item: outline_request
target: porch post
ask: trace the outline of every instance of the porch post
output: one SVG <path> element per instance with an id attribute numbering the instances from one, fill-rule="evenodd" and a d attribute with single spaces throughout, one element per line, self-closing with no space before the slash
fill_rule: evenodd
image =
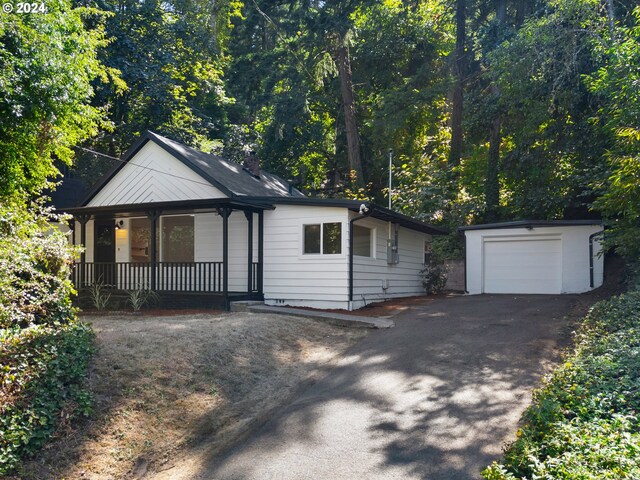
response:
<path id="1" fill-rule="evenodd" d="M 157 287 L 157 281 L 156 277 L 157 267 L 157 227 L 159 215 L 158 211 L 153 210 L 146 213 L 150 221 L 150 243 L 151 241 L 150 250 L 150 290 L 155 291 Z"/>
<path id="2" fill-rule="evenodd" d="M 222 210 L 223 226 L 223 293 L 225 308 L 227 310 L 229 309 L 228 292 L 228 270 L 229 250 L 228 227 L 228 218 L 230 213 L 228 207 L 224 207 Z"/>
<path id="3" fill-rule="evenodd" d="M 258 213 L 258 274 L 257 284 L 258 290 L 258 294 L 262 296 L 263 294 L 263 276 L 264 266 L 263 268 L 264 260 L 264 211 L 260 210 Z"/>
<path id="4" fill-rule="evenodd" d="M 248 264 L 247 283 L 247 293 L 252 293 L 253 289 L 253 266 L 252 268 L 253 260 L 253 211 L 244 211 L 248 224 L 247 252 L 248 250 L 247 259 Z"/>
<path id="5" fill-rule="evenodd" d="M 86 225 L 90 217 L 85 214 L 77 215 L 77 219 L 80 224 L 80 243 L 83 248 L 80 259 L 80 264 L 79 285 L 76 287 L 80 288 L 84 285 L 85 281 L 86 259 Z"/>

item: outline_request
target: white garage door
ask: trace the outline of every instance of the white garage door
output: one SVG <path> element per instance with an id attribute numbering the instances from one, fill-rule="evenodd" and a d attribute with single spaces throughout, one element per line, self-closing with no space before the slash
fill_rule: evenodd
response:
<path id="1" fill-rule="evenodd" d="M 561 293 L 561 242 L 560 238 L 538 239 L 504 238 L 500 239 L 484 239 L 483 293 L 521 293 L 556 294 Z"/>

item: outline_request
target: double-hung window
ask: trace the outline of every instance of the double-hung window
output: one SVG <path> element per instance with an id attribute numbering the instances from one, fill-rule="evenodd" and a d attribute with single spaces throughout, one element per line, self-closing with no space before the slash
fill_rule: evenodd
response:
<path id="1" fill-rule="evenodd" d="M 303 226 L 303 254 L 342 254 L 342 223 L 338 222 L 330 222 L 332 223 L 309 224 Z"/>

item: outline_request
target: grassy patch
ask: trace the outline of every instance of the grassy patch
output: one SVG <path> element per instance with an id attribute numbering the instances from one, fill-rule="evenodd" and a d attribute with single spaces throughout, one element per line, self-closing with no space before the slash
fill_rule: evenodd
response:
<path id="1" fill-rule="evenodd" d="M 259 315 L 239 313 L 196 313 L 183 315 L 93 316 L 89 319 L 96 334 L 96 352 L 92 360 L 88 383 L 94 397 L 93 412 L 88 419 L 77 422 L 39 451 L 36 458 L 22 462 L 19 478 L 23 480 L 94 478 L 105 479 L 128 478 L 136 469 L 136 465 L 145 465 L 149 477 L 166 470 L 172 479 L 196 478 L 199 466 L 246 425 L 281 403 L 313 372 L 321 368 L 368 332 L 360 329 L 345 329 L 306 319 L 294 319 L 276 315 Z"/>
<path id="2" fill-rule="evenodd" d="M 502 464 L 494 463 L 483 472 L 483 477 L 488 480 L 537 479 L 611 479 L 640 478 L 640 430 L 638 420 L 640 405 L 640 292 L 632 292 L 595 305 L 576 335 L 576 348 L 562 365 L 548 378 L 544 386 L 534 394 L 533 403 L 524 416 L 524 425 L 517 433 L 518 438 L 507 450 Z"/>

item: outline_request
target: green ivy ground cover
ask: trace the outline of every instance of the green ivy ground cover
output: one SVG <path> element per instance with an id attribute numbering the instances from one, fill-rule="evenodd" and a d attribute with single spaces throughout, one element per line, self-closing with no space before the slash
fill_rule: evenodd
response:
<path id="1" fill-rule="evenodd" d="M 35 453 L 53 433 L 62 416 L 71 417 L 81 414 L 87 415 L 90 410 L 90 395 L 82 386 L 93 347 L 93 331 L 83 323 L 72 323 L 64 326 L 39 326 L 0 334 L 0 475 L 10 472 L 23 456 Z"/>
<path id="2" fill-rule="evenodd" d="M 74 290 L 68 275 L 78 250 L 69 245 L 67 237 L 51 224 L 65 221 L 38 205 L 0 205 L 0 476 L 11 472 L 19 463 L 20 458 L 35 453 L 55 431 L 61 419 L 68 420 L 79 414 L 89 414 L 90 398 L 83 384 L 93 347 L 93 334 L 91 328 L 76 321 L 76 312 L 71 303 Z"/>
<path id="3" fill-rule="evenodd" d="M 640 406 L 640 292 L 634 291 L 595 305 L 576 334 L 575 349 L 562 365 L 548 378 L 544 386 L 534 393 L 533 403 L 524 415 L 524 425 L 517 433 L 518 438 L 507 450 L 502 464 L 494 463 L 483 472 L 485 480 L 542 479 L 640 479 L 640 431 L 638 417 Z"/>

